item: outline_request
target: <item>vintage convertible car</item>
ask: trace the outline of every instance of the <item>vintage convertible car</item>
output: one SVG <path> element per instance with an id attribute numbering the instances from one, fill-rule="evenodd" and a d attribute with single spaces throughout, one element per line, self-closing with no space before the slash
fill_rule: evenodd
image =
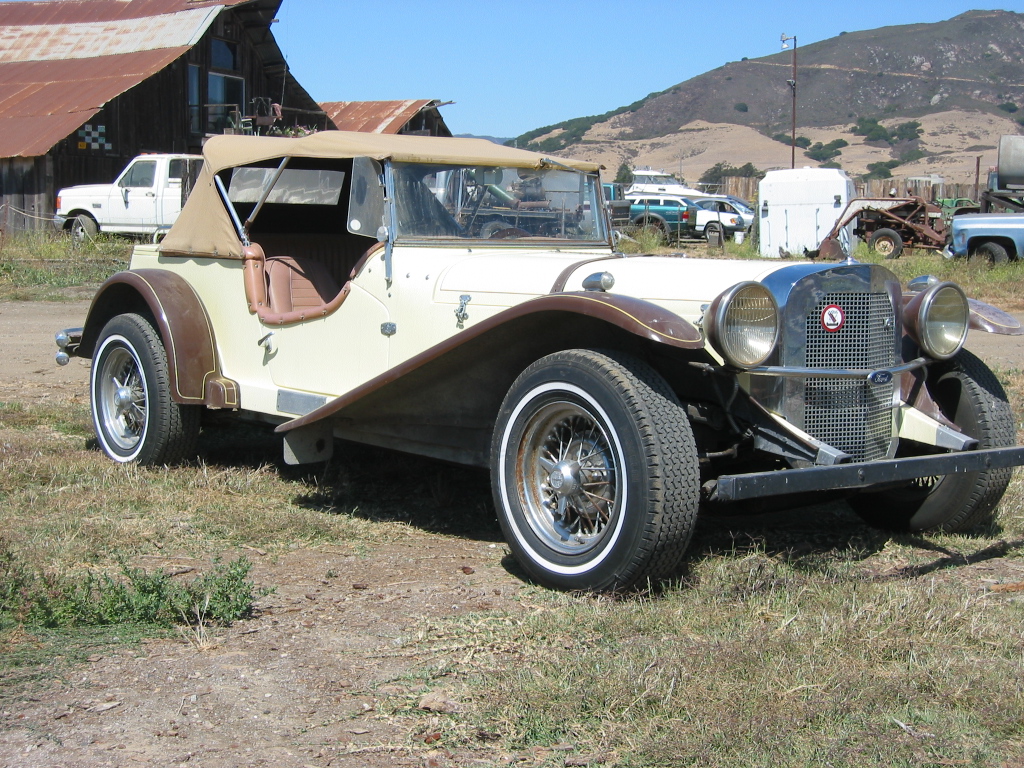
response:
<path id="1" fill-rule="evenodd" d="M 716 260 L 614 253 L 596 166 L 471 140 L 327 132 L 300 139 L 218 137 L 208 141 L 202 174 L 173 229 L 161 244 L 136 246 L 129 269 L 110 278 L 96 295 L 83 328 L 58 333 L 59 363 L 74 355 L 92 358 L 91 401 L 98 444 L 114 461 L 161 465 L 194 453 L 204 412 L 214 409 L 275 426 L 290 463 L 325 461 L 336 437 L 490 469 L 497 513 L 513 553 L 538 582 L 564 589 L 620 590 L 673 572 L 684 553 L 698 514 L 713 514 L 772 497 L 793 501 L 840 493 L 872 524 L 902 529 L 965 529 L 992 519 L 1014 467 L 1024 462 L 1006 396 L 988 367 L 963 347 L 969 328 L 1014 335 L 1023 332 L 1012 316 L 968 299 L 957 285 L 922 277 L 904 289 L 889 270 L 873 264 Z"/>

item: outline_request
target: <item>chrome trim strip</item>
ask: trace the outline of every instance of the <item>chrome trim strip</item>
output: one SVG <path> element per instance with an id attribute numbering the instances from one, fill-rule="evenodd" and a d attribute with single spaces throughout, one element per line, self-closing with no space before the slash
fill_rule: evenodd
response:
<path id="1" fill-rule="evenodd" d="M 879 372 L 887 372 L 894 376 L 926 366 L 930 361 L 922 356 L 907 363 L 897 366 L 879 369 L 833 369 L 778 366 L 763 366 L 744 370 L 744 373 L 755 375 L 799 378 L 797 377 L 866 379 Z"/>

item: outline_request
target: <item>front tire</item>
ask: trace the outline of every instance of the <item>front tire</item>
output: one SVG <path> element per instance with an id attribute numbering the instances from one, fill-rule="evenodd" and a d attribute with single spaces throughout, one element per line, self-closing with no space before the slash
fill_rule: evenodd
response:
<path id="1" fill-rule="evenodd" d="M 993 265 L 1007 263 L 1009 260 L 1009 255 L 1005 247 L 998 243 L 994 242 L 987 242 L 980 245 L 970 256 L 970 261 L 975 261 L 986 262 Z"/>
<path id="2" fill-rule="evenodd" d="M 904 248 L 904 243 L 902 238 L 898 232 L 889 228 L 880 228 L 871 234 L 868 240 L 868 247 L 886 259 L 896 259 L 901 255 Z"/>
<path id="3" fill-rule="evenodd" d="M 101 332 L 93 359 L 91 378 L 91 405 L 94 428 L 101 448 L 113 461 L 155 465 L 174 463 L 194 454 L 200 426 L 201 407 L 178 404 L 171 399 L 166 353 L 161 339 L 149 320 L 138 314 L 122 314 L 111 319 Z"/>
<path id="4" fill-rule="evenodd" d="M 71 223 L 70 230 L 72 241 L 75 245 L 83 245 L 92 240 L 97 235 L 99 230 L 97 222 L 87 214 L 80 214 Z"/>
<path id="5" fill-rule="evenodd" d="M 669 574 L 679 561 L 691 537 L 699 501 L 698 461 L 693 435 L 684 410 L 663 378 L 648 365 L 626 354 L 571 350 L 549 355 L 530 366 L 517 378 L 502 404 L 493 435 L 491 454 L 492 489 L 503 532 L 518 562 L 540 583 L 557 589 L 611 591 L 626 589 Z"/>
<path id="6" fill-rule="evenodd" d="M 1012 467 L 979 472 L 922 478 L 897 488 L 865 493 L 850 499 L 851 506 L 868 523 L 883 528 L 907 531 L 917 531 L 934 529 L 952 532 L 966 531 L 991 521 L 1010 481 Z M 981 449 L 1013 446 L 1015 442 L 1015 420 L 1003 388 L 989 368 L 970 352 L 963 350 L 952 361 L 933 368 L 928 383 L 928 391 L 944 415 L 968 435 L 977 439 Z"/>

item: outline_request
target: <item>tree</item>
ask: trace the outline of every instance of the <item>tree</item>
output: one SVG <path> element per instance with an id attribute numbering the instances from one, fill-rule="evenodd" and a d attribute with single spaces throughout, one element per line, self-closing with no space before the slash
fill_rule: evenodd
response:
<path id="1" fill-rule="evenodd" d="M 900 161 L 896 160 L 871 163 L 867 165 L 868 173 L 861 178 L 866 179 L 874 178 L 883 179 L 891 178 L 892 174 L 890 170 L 900 165 Z"/>
<path id="2" fill-rule="evenodd" d="M 726 162 L 719 162 L 706 170 L 699 180 L 700 183 L 709 184 L 721 183 L 724 177 L 735 176 L 751 178 L 762 175 L 762 172 L 749 162 L 739 167 L 735 167 Z"/>
<path id="3" fill-rule="evenodd" d="M 741 102 L 735 104 L 734 107 L 735 110 L 744 113 L 748 112 L 748 104 Z"/>
<path id="4" fill-rule="evenodd" d="M 614 179 L 614 183 L 631 184 L 633 180 L 633 174 L 632 169 L 626 162 L 622 162 L 619 167 L 616 175 Z"/>
<path id="5" fill-rule="evenodd" d="M 890 144 L 892 140 L 899 141 L 909 141 L 917 139 L 924 131 L 919 122 L 915 121 L 909 121 L 898 125 L 893 129 Z"/>
<path id="6" fill-rule="evenodd" d="M 818 142 L 811 146 L 804 154 L 808 157 L 819 162 L 826 162 L 831 160 L 841 154 L 841 148 L 848 146 L 848 142 L 842 139 L 837 139 L 825 144 Z"/>
<path id="7" fill-rule="evenodd" d="M 876 118 L 863 118 L 858 118 L 856 125 L 852 128 L 852 134 L 864 136 L 866 141 L 883 141 L 891 143 L 891 138 L 889 132 L 884 126 L 880 125 Z"/>

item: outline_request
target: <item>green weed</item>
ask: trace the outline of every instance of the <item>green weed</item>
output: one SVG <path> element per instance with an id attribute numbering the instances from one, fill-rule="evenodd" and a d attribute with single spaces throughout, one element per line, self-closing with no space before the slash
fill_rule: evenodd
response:
<path id="1" fill-rule="evenodd" d="M 147 572 L 120 561 L 118 575 L 88 571 L 78 574 L 60 574 L 40 572 L 24 563 L 7 547 L 0 546 L 0 616 L 19 625 L 50 628 L 129 624 L 167 627 L 178 624 L 193 625 L 219 624 L 226 625 L 250 615 L 256 599 L 270 593 L 270 589 L 256 589 L 247 577 L 252 565 L 245 557 L 224 563 L 215 557 L 211 571 L 188 582 L 177 581 L 164 572 Z"/>

